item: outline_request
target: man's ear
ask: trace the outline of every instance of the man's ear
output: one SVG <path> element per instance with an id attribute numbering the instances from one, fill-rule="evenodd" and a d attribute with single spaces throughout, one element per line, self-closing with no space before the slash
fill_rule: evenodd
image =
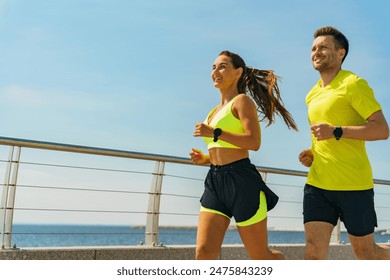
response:
<path id="1" fill-rule="evenodd" d="M 340 59 L 343 60 L 344 59 L 346 54 L 346 50 L 342 48 L 341 47 L 339 51 Z"/>

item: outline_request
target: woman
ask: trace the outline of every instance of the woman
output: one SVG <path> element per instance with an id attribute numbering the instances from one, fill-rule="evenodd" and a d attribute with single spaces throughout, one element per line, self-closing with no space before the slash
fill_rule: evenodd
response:
<path id="1" fill-rule="evenodd" d="M 220 90 L 221 98 L 221 103 L 211 111 L 204 122 L 196 124 L 194 137 L 203 137 L 208 146 L 208 154 L 203 154 L 200 150 L 194 149 L 190 152 L 191 160 L 196 164 L 210 164 L 210 169 L 205 181 L 205 189 L 201 199 L 201 211 L 199 215 L 196 256 L 197 259 L 217 259 L 225 234 L 230 222 L 231 217 L 235 218 L 238 232 L 251 259 L 285 259 L 281 252 L 269 249 L 267 233 L 267 212 L 276 205 L 278 198 L 265 184 L 255 166 L 250 163 L 249 156 L 249 150 L 258 150 L 260 146 L 260 127 L 258 113 L 260 113 L 261 120 L 268 119 L 268 125 L 273 124 L 276 113 L 280 115 L 284 120 L 288 127 L 297 130 L 297 126 L 289 112 L 284 108 L 277 83 L 277 78 L 272 71 L 249 68 L 240 56 L 228 51 L 222 51 L 215 61 L 211 75 L 214 86 Z"/>

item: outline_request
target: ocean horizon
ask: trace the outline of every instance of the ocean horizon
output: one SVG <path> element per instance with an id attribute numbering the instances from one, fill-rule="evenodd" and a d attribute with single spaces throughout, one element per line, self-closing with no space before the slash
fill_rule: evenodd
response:
<path id="1" fill-rule="evenodd" d="M 22 224 L 13 224 L 12 245 L 18 248 L 33 247 L 61 247 L 84 246 L 133 246 L 143 244 L 145 239 L 145 227 L 141 226 L 95 225 L 54 225 L 46 224 L 42 225 Z M 160 227 L 159 232 L 159 245 L 196 245 L 196 227 L 174 227 Z M 268 230 L 269 244 L 305 244 L 305 239 L 304 231 L 301 229 L 273 229 Z M 227 230 L 223 244 L 242 244 L 237 230 L 234 226 Z M 379 243 L 386 243 L 390 242 L 390 231 L 375 231 L 375 240 Z M 341 231 L 341 243 L 349 243 L 347 232 Z"/>

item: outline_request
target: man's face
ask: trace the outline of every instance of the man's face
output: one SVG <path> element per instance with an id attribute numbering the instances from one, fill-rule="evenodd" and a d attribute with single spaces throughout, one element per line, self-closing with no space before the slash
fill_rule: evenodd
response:
<path id="1" fill-rule="evenodd" d="M 313 41 L 311 57 L 312 62 L 313 66 L 316 70 L 320 72 L 324 72 L 337 69 L 338 71 L 341 67 L 342 59 L 345 53 L 345 49 L 337 48 L 333 39 L 332 36 L 319 36 Z"/>

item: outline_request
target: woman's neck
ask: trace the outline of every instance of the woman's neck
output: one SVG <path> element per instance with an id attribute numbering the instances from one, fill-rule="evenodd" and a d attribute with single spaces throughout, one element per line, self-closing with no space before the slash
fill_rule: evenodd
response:
<path id="1" fill-rule="evenodd" d="M 224 105 L 231 101 L 233 98 L 239 94 L 237 90 L 238 89 L 228 89 L 224 90 L 220 90 L 221 96 L 221 105 Z"/>

